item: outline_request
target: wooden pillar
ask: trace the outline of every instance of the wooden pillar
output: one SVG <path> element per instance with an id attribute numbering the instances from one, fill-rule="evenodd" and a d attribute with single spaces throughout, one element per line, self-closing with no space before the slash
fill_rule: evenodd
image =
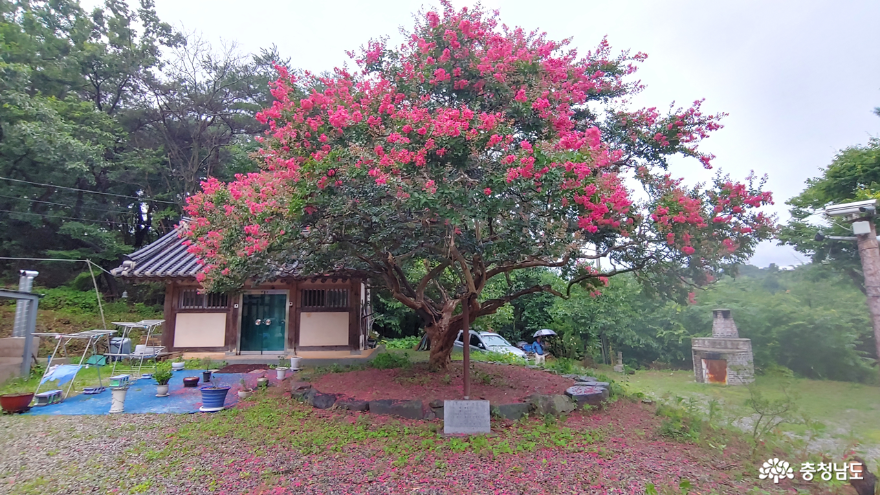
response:
<path id="1" fill-rule="evenodd" d="M 167 352 L 173 350 L 175 326 L 176 312 L 177 309 L 176 284 L 172 281 L 165 283 L 164 318 L 163 331 L 162 335 L 161 344 Z"/>
<path id="2" fill-rule="evenodd" d="M 295 282 L 287 282 L 288 298 L 288 302 L 286 320 L 287 324 L 286 332 L 285 349 L 294 349 L 295 333 L 294 321 L 295 317 L 295 310 L 294 312 L 296 294 L 295 287 L 296 286 Z"/>
<path id="3" fill-rule="evenodd" d="M 299 285 L 299 281 L 295 281 L 291 284 L 290 295 L 292 304 L 289 309 L 288 319 L 288 347 L 295 351 L 299 347 L 300 327 L 300 310 L 301 297 Z"/>
<path id="4" fill-rule="evenodd" d="M 876 347 L 877 359 L 880 360 L 880 249 L 876 236 L 876 229 L 873 220 L 869 218 L 867 222 L 870 226 L 869 233 L 856 235 L 864 277 L 868 308 L 872 318 Z"/>
<path id="5" fill-rule="evenodd" d="M 227 304 L 225 338 L 225 347 L 227 352 L 237 351 L 239 331 L 239 309 L 237 308 L 239 295 L 227 294 Z"/>
<path id="6" fill-rule="evenodd" d="M 358 309 L 360 305 L 360 296 L 356 289 L 358 283 L 358 279 L 352 278 L 349 282 L 349 346 L 351 350 L 360 350 L 360 337 L 359 326 Z"/>

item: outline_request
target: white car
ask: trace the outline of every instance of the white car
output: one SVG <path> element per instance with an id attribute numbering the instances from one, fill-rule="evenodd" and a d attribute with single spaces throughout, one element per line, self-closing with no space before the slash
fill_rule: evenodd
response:
<path id="1" fill-rule="evenodd" d="M 470 330 L 470 347 L 471 351 L 484 352 L 492 352 L 507 353 L 525 359 L 526 355 L 525 352 L 513 345 L 497 333 L 489 332 L 481 332 Z M 460 331 L 454 343 L 454 350 L 460 352 L 463 350 L 462 339 L 463 332 Z"/>

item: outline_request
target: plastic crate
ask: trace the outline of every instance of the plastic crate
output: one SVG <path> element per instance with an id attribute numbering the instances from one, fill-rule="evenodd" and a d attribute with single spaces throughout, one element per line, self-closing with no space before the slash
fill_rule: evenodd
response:
<path id="1" fill-rule="evenodd" d="M 129 385 L 130 375 L 126 374 L 114 376 L 109 378 L 109 387 L 123 387 Z"/>
<path id="2" fill-rule="evenodd" d="M 35 400 L 35 406 L 45 406 L 57 403 L 61 401 L 62 397 L 62 390 L 57 389 L 39 393 L 34 396 Z"/>

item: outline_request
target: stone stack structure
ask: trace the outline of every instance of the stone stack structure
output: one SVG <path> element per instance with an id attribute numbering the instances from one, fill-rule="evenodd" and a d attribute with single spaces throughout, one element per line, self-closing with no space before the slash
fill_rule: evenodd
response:
<path id="1" fill-rule="evenodd" d="M 739 338 L 737 329 L 729 309 L 715 309 L 713 313 L 713 328 L 712 337 L 700 337 L 692 339 L 692 350 L 695 378 L 698 383 L 716 383 L 730 385 L 744 385 L 754 381 L 754 375 L 753 356 L 750 339 Z"/>

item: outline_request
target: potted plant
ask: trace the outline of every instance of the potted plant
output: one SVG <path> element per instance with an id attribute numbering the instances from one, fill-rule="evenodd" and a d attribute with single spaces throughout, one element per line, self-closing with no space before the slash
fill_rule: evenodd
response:
<path id="1" fill-rule="evenodd" d="M 266 377 L 264 373 L 259 379 L 258 377 L 257 384 L 258 388 L 265 389 L 268 385 L 269 381 L 267 377 Z"/>
<path id="2" fill-rule="evenodd" d="M 30 387 L 26 387 L 22 380 L 22 383 L 12 388 L 12 392 L 0 396 L 0 407 L 8 413 L 21 413 L 30 409 L 30 404 L 34 395 L 33 391 L 30 391 Z"/>
<path id="3" fill-rule="evenodd" d="M 286 372 L 289 369 L 285 366 L 287 362 L 284 356 L 279 356 L 279 365 L 275 368 L 276 372 L 276 377 L 279 381 L 285 379 Z"/>
<path id="4" fill-rule="evenodd" d="M 201 362 L 204 370 L 202 379 L 203 383 L 207 384 L 207 383 L 211 382 L 212 378 L 212 370 L 211 372 L 212 360 L 208 357 L 204 357 Z"/>
<path id="5" fill-rule="evenodd" d="M 301 368 L 301 357 L 297 356 L 294 354 L 290 359 L 290 370 L 293 371 L 299 371 Z"/>
<path id="6" fill-rule="evenodd" d="M 379 337 L 378 333 L 375 331 L 371 331 L 368 336 L 367 343 L 368 348 L 376 348 Z"/>
<path id="7" fill-rule="evenodd" d="M 169 397 L 169 386 L 168 384 L 173 375 L 172 368 L 172 363 L 168 361 L 162 361 L 156 364 L 156 369 L 153 374 L 153 378 L 157 383 L 157 397 Z"/>
<path id="8" fill-rule="evenodd" d="M 249 397 L 253 393 L 253 389 L 248 387 L 246 382 L 244 378 L 241 378 L 240 382 L 241 388 L 238 392 L 239 399 L 245 399 Z"/>
<path id="9" fill-rule="evenodd" d="M 209 385 L 201 387 L 200 389 L 202 397 L 202 405 L 199 410 L 202 412 L 214 412 L 223 410 L 226 396 L 231 387 L 218 385 L 212 381 Z"/>
<path id="10" fill-rule="evenodd" d="M 171 364 L 172 370 L 175 371 L 179 371 L 184 369 L 186 364 L 182 357 L 177 357 Z"/>

